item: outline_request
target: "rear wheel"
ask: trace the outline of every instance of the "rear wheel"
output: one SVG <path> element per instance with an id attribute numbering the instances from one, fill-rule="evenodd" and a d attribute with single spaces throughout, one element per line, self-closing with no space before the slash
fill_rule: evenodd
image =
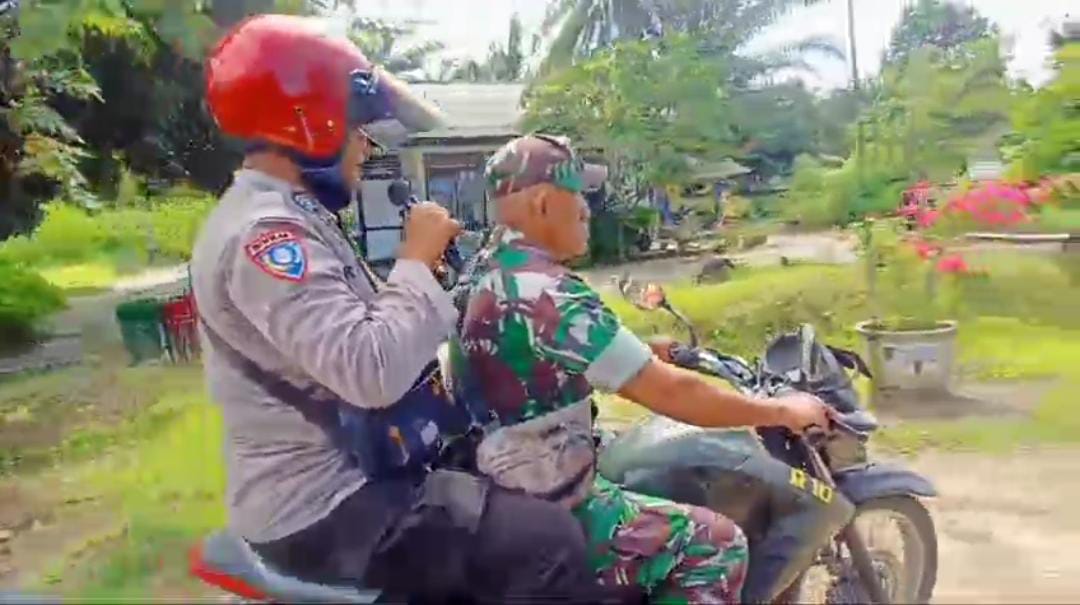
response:
<path id="1" fill-rule="evenodd" d="M 936 584 L 938 560 L 937 540 L 933 521 L 925 507 L 915 498 L 908 496 L 898 496 L 872 500 L 858 506 L 853 523 L 865 543 L 878 578 L 890 603 L 928 603 Z M 869 596 L 845 546 L 840 546 L 838 557 L 822 561 L 809 569 L 781 598 L 783 602 L 843 604 L 868 603 Z"/>

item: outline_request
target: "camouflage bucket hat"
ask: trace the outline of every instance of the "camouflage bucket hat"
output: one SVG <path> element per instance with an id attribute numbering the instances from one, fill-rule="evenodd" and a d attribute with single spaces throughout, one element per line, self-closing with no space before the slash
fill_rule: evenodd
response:
<path id="1" fill-rule="evenodd" d="M 549 183 L 575 193 L 592 190 L 601 186 L 607 177 L 607 168 L 600 165 L 586 164 L 578 158 L 567 138 L 538 134 L 534 134 L 512 140 L 497 151 L 487 162 L 485 174 L 490 190 L 495 197 L 502 197 L 541 183 Z"/>

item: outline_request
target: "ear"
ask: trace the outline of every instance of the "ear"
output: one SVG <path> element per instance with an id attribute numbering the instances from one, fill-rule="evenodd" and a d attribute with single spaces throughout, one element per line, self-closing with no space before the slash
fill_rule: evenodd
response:
<path id="1" fill-rule="evenodd" d="M 529 212 L 532 217 L 547 217 L 548 201 L 548 193 L 546 189 L 541 188 L 528 200 Z"/>

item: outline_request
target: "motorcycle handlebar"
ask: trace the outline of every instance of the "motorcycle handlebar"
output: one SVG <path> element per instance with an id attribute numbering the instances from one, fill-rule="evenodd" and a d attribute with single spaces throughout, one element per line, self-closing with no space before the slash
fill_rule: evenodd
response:
<path id="1" fill-rule="evenodd" d="M 723 378 L 737 387 L 748 390 L 753 388 L 751 384 L 747 384 L 737 376 L 733 376 L 730 372 L 720 372 L 713 368 L 704 367 L 702 352 L 708 350 L 676 343 L 671 346 L 670 354 L 673 362 L 677 365 L 684 368 Z M 863 442 L 869 440 L 870 434 L 858 430 L 843 420 L 842 415 L 835 414 L 830 418 L 830 427 L 824 428 L 816 427 L 807 432 L 805 436 L 809 439 L 815 439 L 813 433 L 820 433 L 818 439 L 827 438 L 829 434 L 837 432 L 846 434 Z M 735 364 L 753 376 L 760 385 L 760 374 L 739 359 L 716 352 L 708 351 L 722 364 L 730 363 Z M 777 386 L 766 389 L 769 396 L 779 396 L 787 392 L 801 392 L 793 386 L 788 380 Z"/>
<path id="2" fill-rule="evenodd" d="M 835 417 L 830 420 L 830 427 L 826 429 L 816 426 L 810 428 L 804 432 L 803 437 L 812 445 L 818 445 L 829 438 L 832 434 L 839 433 L 846 434 L 856 439 L 861 442 L 866 442 L 869 438 L 868 434 L 855 429 L 841 420 Z"/>

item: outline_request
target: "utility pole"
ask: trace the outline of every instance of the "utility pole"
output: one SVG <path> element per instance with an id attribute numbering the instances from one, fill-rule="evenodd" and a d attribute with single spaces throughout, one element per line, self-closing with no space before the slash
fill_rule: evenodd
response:
<path id="1" fill-rule="evenodd" d="M 858 58 L 856 38 L 854 0 L 847 0 L 848 31 L 849 45 L 851 56 L 851 84 L 856 103 L 860 110 L 856 120 L 856 130 L 855 157 L 857 177 L 860 186 L 863 179 L 863 163 L 864 129 L 863 120 L 861 114 L 861 88 L 858 67 Z"/>
<path id="2" fill-rule="evenodd" d="M 860 89 L 858 66 L 858 59 L 856 42 L 855 21 L 854 0 L 847 0 L 848 24 L 848 34 L 851 57 L 852 86 L 854 91 L 858 92 Z"/>

